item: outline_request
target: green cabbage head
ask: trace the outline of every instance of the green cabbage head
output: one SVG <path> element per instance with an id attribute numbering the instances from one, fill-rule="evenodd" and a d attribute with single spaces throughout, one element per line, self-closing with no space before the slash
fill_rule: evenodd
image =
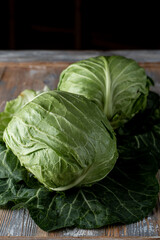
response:
<path id="1" fill-rule="evenodd" d="M 117 158 L 117 151 L 115 135 L 109 122 L 101 110 L 97 106 L 97 105 L 82 96 L 61 91 L 50 91 L 42 93 L 29 102 L 15 114 L 5 130 L 3 136 L 3 138 L 7 145 L 19 159 L 21 164 L 27 169 L 42 183 L 49 189 L 60 191 L 69 189 L 75 186 L 90 185 L 105 177 L 112 170 Z"/>
<path id="2" fill-rule="evenodd" d="M 148 94 L 149 81 L 145 73 L 144 69 L 139 66 L 134 60 L 130 59 L 120 56 L 110 56 L 106 57 L 102 56 L 91 58 L 77 62 L 71 65 L 61 73 L 60 80 L 58 87 L 59 90 L 70 92 L 82 95 L 91 100 L 95 102 L 105 114 L 111 123 L 113 128 L 117 128 L 129 120 L 137 113 L 145 108 Z"/>
<path id="3" fill-rule="evenodd" d="M 8 124 L 11 120 L 12 118 L 25 104 L 30 101 L 36 96 L 42 92 L 49 91 L 49 89 L 46 85 L 43 89 L 44 90 L 39 91 L 29 90 L 27 89 L 20 93 L 20 94 L 17 98 L 7 102 L 5 108 L 3 112 L 0 112 L 0 141 L 3 141 L 3 133 Z"/>

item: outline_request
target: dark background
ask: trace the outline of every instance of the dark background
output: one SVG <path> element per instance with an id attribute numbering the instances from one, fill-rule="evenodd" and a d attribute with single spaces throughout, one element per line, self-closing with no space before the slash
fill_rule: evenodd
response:
<path id="1" fill-rule="evenodd" d="M 103 50 L 116 49 L 160 49 L 160 21 L 159 6 L 154 4 L 153 3 L 129 1 L 123 4 L 123 1 L 114 1 L 110 2 L 105 0 L 96 0 L 46 0 L 42 1 L 32 0 L 2 0 L 0 7 L 0 27 L 1 31 L 0 38 L 0 49 L 5 50 L 16 49 L 14 50 L 25 49 L 81 49 L 99 49 Z M 139 4 L 143 3 L 141 7 Z"/>

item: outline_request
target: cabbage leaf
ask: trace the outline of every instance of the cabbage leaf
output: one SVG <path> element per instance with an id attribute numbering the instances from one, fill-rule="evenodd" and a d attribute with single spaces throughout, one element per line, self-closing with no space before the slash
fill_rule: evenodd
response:
<path id="1" fill-rule="evenodd" d="M 3 139 L 3 133 L 5 129 L 8 125 L 12 118 L 26 103 L 30 101 L 36 96 L 42 92 L 50 90 L 49 89 L 46 85 L 42 91 L 38 91 L 30 90 L 27 89 L 21 92 L 19 96 L 17 98 L 7 102 L 5 107 L 4 111 L 0 113 L 0 141 L 4 140 Z"/>

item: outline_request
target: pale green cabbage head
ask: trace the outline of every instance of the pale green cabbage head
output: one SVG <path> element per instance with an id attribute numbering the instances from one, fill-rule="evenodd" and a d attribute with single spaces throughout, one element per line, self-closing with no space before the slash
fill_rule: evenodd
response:
<path id="1" fill-rule="evenodd" d="M 102 56 L 98 56 L 100 57 L 91 58 L 77 62 L 71 65 L 61 73 L 60 80 L 58 85 L 58 89 L 61 90 L 78 94 L 82 95 L 91 100 L 95 102 L 105 114 L 111 123 L 111 124 L 115 129 L 129 120 L 137 113 L 145 108 L 148 92 L 149 81 L 145 73 L 144 69 L 137 64 L 134 60 L 130 59 L 120 56 L 110 56 L 106 57 Z"/>
<path id="2" fill-rule="evenodd" d="M 97 106 L 96 104 L 81 96 L 61 91 L 49 91 L 40 94 L 24 106 L 15 114 L 5 130 L 3 136 L 3 138 L 7 145 L 19 159 L 21 164 L 27 169 L 42 183 L 48 188 L 50 189 L 59 191 L 69 189 L 75 186 L 90 185 L 105 177 L 112 170 L 117 158 L 117 150 L 114 132 L 109 122 L 101 110 Z"/>

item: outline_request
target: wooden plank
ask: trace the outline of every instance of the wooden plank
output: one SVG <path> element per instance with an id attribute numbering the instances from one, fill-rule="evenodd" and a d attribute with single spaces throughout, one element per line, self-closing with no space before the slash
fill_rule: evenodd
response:
<path id="1" fill-rule="evenodd" d="M 126 240 L 151 240 L 155 239 L 153 240 L 157 240 L 160 238 L 158 237 L 143 237 L 145 238 L 139 237 L 129 237 L 125 238 L 117 237 L 119 238 L 115 237 L 116 238 L 108 237 L 110 238 L 102 237 L 83 237 L 85 238 L 77 237 L 79 238 L 75 237 L 71 237 L 67 238 L 66 237 L 56 238 L 58 237 L 54 238 L 46 237 L 47 238 L 41 237 L 33 237 L 35 238 L 29 237 L 22 237 L 16 236 L 18 237 L 1 237 L 0 239 L 3 240 L 21 240 L 19 239 L 24 240 L 24 239 L 31 240 L 45 240 L 43 239 L 48 240 L 58 240 L 62 239 L 67 240 L 65 239 L 70 240 L 92 240 L 90 239 L 96 240 L 94 239 L 99 240 L 123 240 L 121 239 Z"/>
<path id="2" fill-rule="evenodd" d="M 120 55 L 125 56 L 129 58 L 132 58 L 139 62 L 160 62 L 160 50 L 128 50 L 96 51 L 69 51 L 65 50 L 47 51 L 42 50 L 40 51 L 33 50 L 27 51 L 29 50 L 25 51 L 0 51 L 0 62 L 33 62 L 37 61 L 42 62 L 67 62 L 78 61 L 86 58 L 93 57 L 101 55 L 107 56 L 112 55 Z"/>
<path id="3" fill-rule="evenodd" d="M 5 104 L 5 101 L 10 100 L 14 98 L 22 91 L 26 89 L 31 89 L 38 90 L 43 89 L 44 85 L 46 85 L 51 89 L 52 89 L 56 88 L 58 81 L 60 72 L 69 64 L 57 64 L 55 63 L 51 65 L 51 64 L 48 65 L 44 63 L 43 65 L 37 64 L 26 64 L 26 63 L 19 67 L 15 66 L 15 64 L 8 64 L 7 66 L 3 64 L 0 64 L 0 111 L 2 110 Z"/>
<path id="4" fill-rule="evenodd" d="M 63 229 L 49 233 L 45 232 L 39 228 L 37 226 L 31 218 L 27 210 L 23 209 L 14 211 L 8 210 L 0 210 L 0 233 L 1 239 L 64 239 L 84 239 L 138 239 L 134 236 L 140 237 L 140 239 L 158 239 L 160 235 L 160 214 L 159 201 L 153 212 L 147 218 L 140 222 L 128 225 L 110 226 L 103 228 L 92 230 L 87 230 L 74 228 L 70 229 Z M 16 97 L 21 91 L 27 88 L 38 90 L 42 89 L 46 84 L 52 89 L 56 88 L 61 71 L 68 66 L 69 62 L 36 62 L 24 61 L 26 62 L 8 63 L 0 63 L 0 110 L 2 110 L 6 101 Z M 152 89 L 160 94 L 160 63 L 142 63 L 141 64 L 146 70 L 147 74 L 155 80 L 155 85 Z"/>

